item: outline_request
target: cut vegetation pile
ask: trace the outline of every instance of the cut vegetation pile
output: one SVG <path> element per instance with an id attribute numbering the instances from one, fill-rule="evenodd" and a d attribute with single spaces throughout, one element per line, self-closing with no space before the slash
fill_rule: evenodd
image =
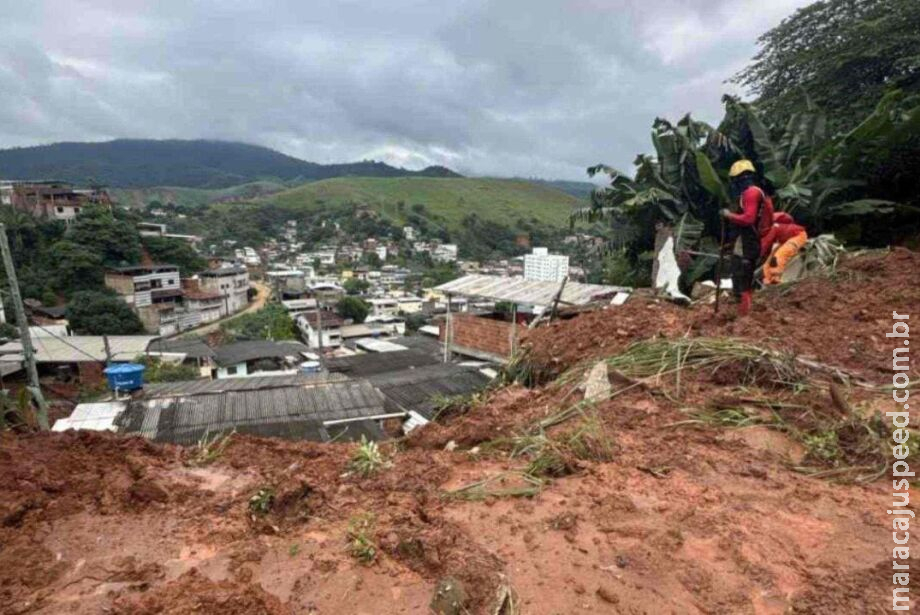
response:
<path id="1" fill-rule="evenodd" d="M 889 438 L 877 414 L 890 406 L 890 392 L 881 387 L 883 366 L 891 357 L 884 335 L 892 306 L 918 307 L 918 256 L 898 251 L 846 260 L 832 279 L 810 280 L 757 300 L 758 313 L 749 321 L 714 320 L 707 305 L 689 309 L 636 299 L 622 307 L 590 313 L 530 331 L 525 352 L 509 372 L 531 386 L 513 383 L 473 399 L 444 400 L 438 420 L 399 442 L 311 444 L 224 435 L 183 450 L 105 434 L 2 435 L 0 486 L 4 491 L 0 545 L 0 590 L 7 613 L 185 612 L 210 613 L 538 613 L 867 613 L 890 602 L 890 549 L 880 537 L 890 525 L 884 442 Z"/>

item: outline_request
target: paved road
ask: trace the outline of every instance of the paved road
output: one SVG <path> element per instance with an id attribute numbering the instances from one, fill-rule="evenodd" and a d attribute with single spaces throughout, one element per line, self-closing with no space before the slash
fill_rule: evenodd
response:
<path id="1" fill-rule="evenodd" d="M 200 327 L 182 332 L 178 337 L 193 336 L 203 336 L 219 329 L 221 325 L 234 318 L 243 314 L 255 312 L 263 307 L 271 295 L 271 288 L 262 282 L 254 281 L 251 283 L 257 289 L 257 294 L 253 302 L 243 310 L 223 318 Z"/>

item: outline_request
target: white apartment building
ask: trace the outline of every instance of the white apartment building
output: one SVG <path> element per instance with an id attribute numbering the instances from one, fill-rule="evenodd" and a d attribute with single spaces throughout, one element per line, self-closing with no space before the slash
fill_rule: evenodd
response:
<path id="1" fill-rule="evenodd" d="M 452 262 L 457 260 L 458 248 L 456 244 L 440 244 L 433 249 L 432 254 L 432 259 L 439 262 Z"/>
<path id="2" fill-rule="evenodd" d="M 201 290 L 219 293 L 223 297 L 225 314 L 231 314 L 245 308 L 248 304 L 249 274 L 246 268 L 241 266 L 227 266 L 198 273 L 199 282 Z"/>
<path id="3" fill-rule="evenodd" d="M 568 275 L 569 263 L 569 257 L 561 255 L 550 255 L 547 248 L 534 248 L 532 254 L 524 255 L 524 280 L 541 281 L 560 282 Z"/>

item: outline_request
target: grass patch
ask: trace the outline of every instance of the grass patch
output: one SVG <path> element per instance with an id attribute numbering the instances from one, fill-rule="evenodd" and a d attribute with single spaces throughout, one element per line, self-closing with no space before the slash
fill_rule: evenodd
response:
<path id="1" fill-rule="evenodd" d="M 376 560 L 378 552 L 378 548 L 371 537 L 375 526 L 375 517 L 369 512 L 353 516 L 348 524 L 347 537 L 348 544 L 347 549 L 350 555 L 360 562 L 366 565 L 370 565 Z"/>
<path id="2" fill-rule="evenodd" d="M 199 467 L 208 465 L 221 457 L 229 444 L 236 431 L 230 431 L 229 433 L 223 434 L 218 433 L 211 437 L 206 433 L 198 442 L 194 450 L 190 465 Z"/>
<path id="3" fill-rule="evenodd" d="M 383 469 L 390 466 L 392 463 L 385 459 L 377 443 L 372 441 L 368 441 L 363 434 L 360 443 L 353 454 L 349 463 L 349 469 L 360 476 L 366 478 L 374 475 Z"/>
<path id="4" fill-rule="evenodd" d="M 521 471 L 508 471 L 483 480 L 471 483 L 445 493 L 444 497 L 448 499 L 474 501 L 480 501 L 492 498 L 519 497 L 534 497 L 541 491 L 544 485 L 544 480 Z"/>
<path id="5" fill-rule="evenodd" d="M 249 509 L 253 516 L 263 516 L 269 513 L 273 506 L 275 498 L 274 488 L 266 487 L 261 489 L 255 494 L 251 496 L 248 503 Z"/>
<path id="6" fill-rule="evenodd" d="M 645 380 L 659 386 L 672 381 L 678 389 L 680 373 L 686 370 L 731 371 L 740 385 L 776 384 L 791 387 L 804 380 L 804 375 L 797 365 L 793 356 L 757 346 L 741 340 L 730 338 L 678 338 L 645 340 L 634 343 L 622 353 L 605 360 L 609 368 L 628 378 Z M 563 380 L 581 376 L 586 368 L 582 366 L 578 371 L 564 375 Z"/>

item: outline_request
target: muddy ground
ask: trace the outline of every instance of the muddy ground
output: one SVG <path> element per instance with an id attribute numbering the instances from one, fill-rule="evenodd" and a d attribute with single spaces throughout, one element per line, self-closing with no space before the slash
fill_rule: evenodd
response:
<path id="1" fill-rule="evenodd" d="M 873 382 L 882 382 L 890 365 L 890 346 L 884 335 L 893 308 L 920 314 L 920 260 L 915 253 L 897 252 L 847 261 L 835 279 L 808 280 L 784 292 L 758 295 L 752 319 L 713 318 L 709 306 L 685 309 L 661 302 L 636 302 L 539 328 L 529 335 L 530 360 L 539 365 L 545 380 L 533 389 L 514 384 L 497 389 L 401 442 L 382 446 L 390 464 L 366 479 L 349 470 L 355 445 L 298 443 L 234 436 L 221 454 L 208 461 L 196 451 L 92 432 L 0 436 L 0 613 L 410 614 L 428 612 L 434 596 L 444 612 L 492 613 L 504 602 L 506 612 L 542 614 L 597 613 L 881 613 L 890 609 L 890 499 L 887 479 L 841 482 L 871 472 L 839 473 L 848 464 L 873 464 L 872 450 L 831 457 L 796 435 L 819 424 L 842 424 L 850 413 L 868 419 L 885 406 L 887 394 L 838 382 L 835 394 L 824 374 L 810 374 L 807 387 L 743 383 L 729 373 L 687 372 L 678 388 L 673 380 L 651 380 L 587 406 L 571 369 L 620 352 L 633 342 L 655 336 L 734 336 L 808 356 Z M 540 476 L 537 488 L 520 474 L 532 459 L 516 448 L 538 422 L 575 406 L 574 416 L 540 433 L 553 442 L 578 442 L 587 446 L 560 446 L 561 465 Z M 756 417 L 767 402 L 791 429 L 768 424 L 739 428 L 698 421 L 700 409 L 739 407 Z M 461 488 L 498 476 L 481 491 Z M 630 386 L 612 377 L 614 391 Z"/>

